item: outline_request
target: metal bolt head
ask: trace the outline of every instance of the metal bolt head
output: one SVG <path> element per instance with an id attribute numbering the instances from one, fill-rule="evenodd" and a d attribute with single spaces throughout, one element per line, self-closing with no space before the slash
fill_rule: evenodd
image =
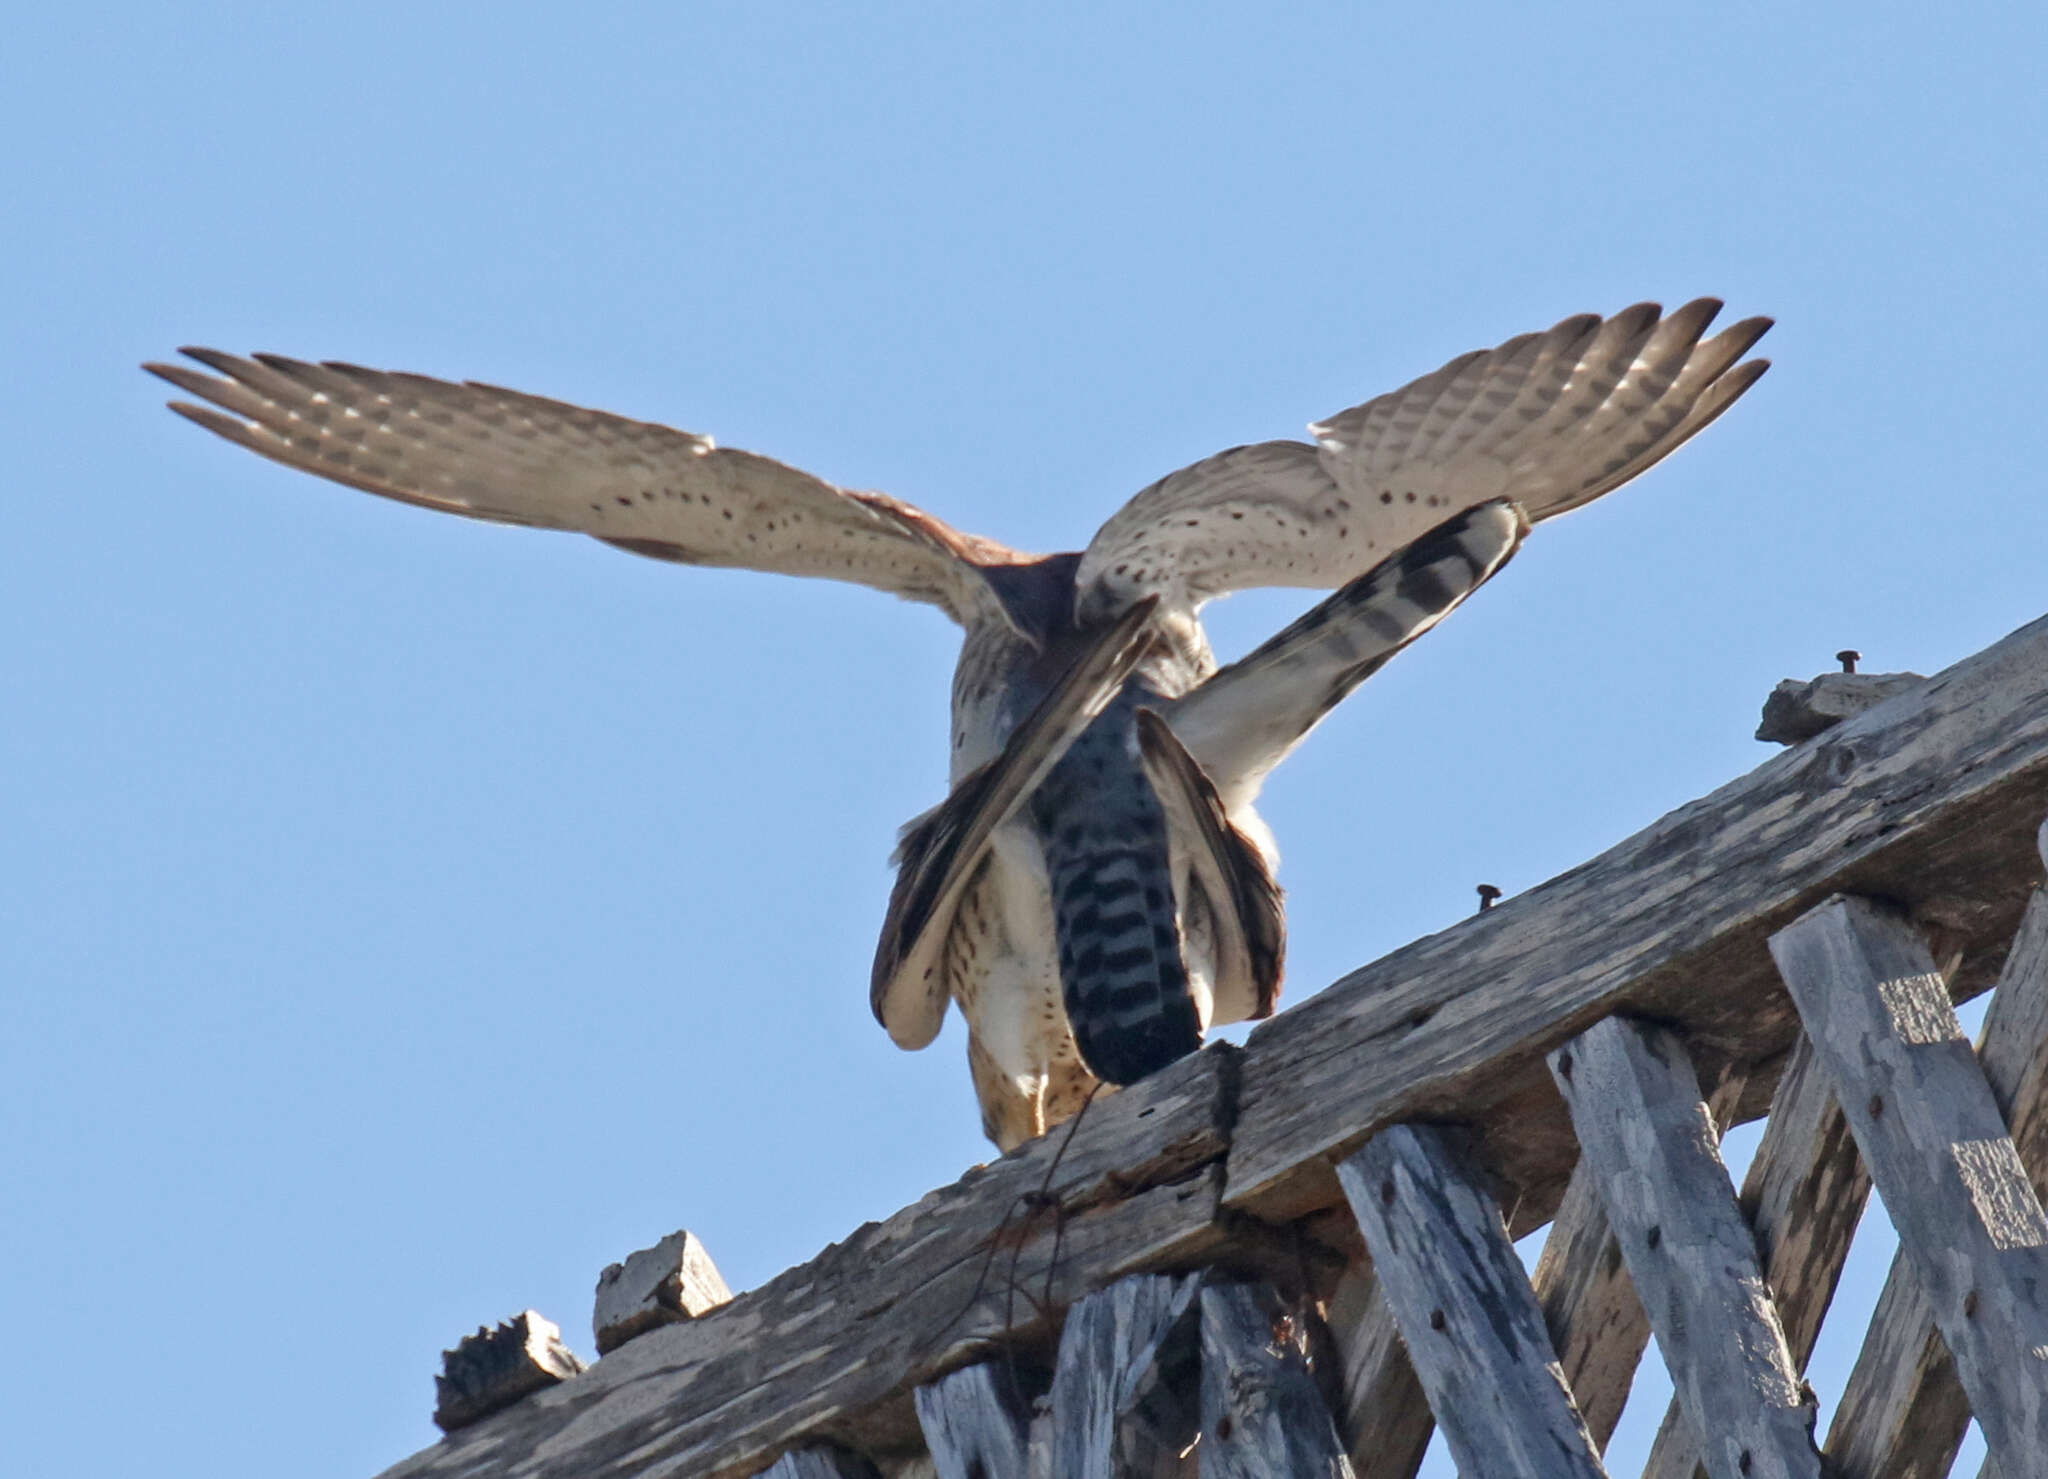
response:
<path id="1" fill-rule="evenodd" d="M 1857 670 L 1856 665 L 1861 658 L 1862 654 L 1854 649 L 1844 649 L 1836 654 L 1837 660 L 1841 663 L 1843 673 L 1854 674 Z"/>

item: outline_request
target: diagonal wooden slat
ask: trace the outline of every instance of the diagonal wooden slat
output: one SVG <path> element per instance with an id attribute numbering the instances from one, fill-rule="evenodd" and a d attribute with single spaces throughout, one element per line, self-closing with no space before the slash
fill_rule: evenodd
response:
<path id="1" fill-rule="evenodd" d="M 1606 1473 L 1563 1380 L 1532 1288 L 1510 1241 L 1497 1203 L 1476 1185 L 1472 1173 L 1441 1131 L 1428 1126 L 1398 1125 L 1384 1130 L 1338 1167 L 1339 1178 L 1363 1233 L 1418 1376 L 1461 1472 L 1505 1479 L 1591 1479 Z"/>
<path id="2" fill-rule="evenodd" d="M 1801 1036 L 1772 1101 L 1769 1123 L 1748 1171 L 1740 1202 L 1754 1233 L 1767 1287 L 1773 1297 L 1795 1370 L 1805 1371 L 1871 1188 L 1869 1178 L 1829 1085 L 1814 1063 L 1811 1045 Z M 1681 1479 L 1700 1472 L 1699 1441 L 1675 1396 L 1652 1448 L 1643 1479 Z"/>
<path id="3" fill-rule="evenodd" d="M 1180 1454 L 1195 1440 L 1198 1413 L 1190 1390 L 1199 1361 L 1199 1276 L 1134 1275 L 1080 1300 L 1072 1309 L 1062 1334 L 1052 1390 L 1051 1471 L 1062 1479 L 1171 1479 L 1180 1473 Z"/>
<path id="4" fill-rule="evenodd" d="M 1900 1237 L 1902 1250 L 1926 1296 L 1992 1454 L 2008 1474 L 2048 1473 L 2048 1222 L 1924 941 L 1904 919 L 1866 899 L 1835 897 L 1772 938 L 1772 953 L 1795 1000 Z"/>
<path id="5" fill-rule="evenodd" d="M 990 1361 L 962 1368 L 916 1390 L 915 1409 L 939 1479 L 1027 1479 L 1029 1418 L 1002 1363 Z"/>
<path id="6" fill-rule="evenodd" d="M 1304 1330 L 1269 1285 L 1230 1282 L 1208 1284 L 1201 1291 L 1201 1439 L 1197 1451 L 1200 1479 L 1355 1479 L 1319 1387 L 1309 1369 Z"/>
<path id="7" fill-rule="evenodd" d="M 1338 1426 L 1357 1479 L 1412 1479 L 1424 1460 L 1436 1424 L 1369 1259 L 1357 1258 L 1346 1268 L 1329 1300 L 1326 1318 L 1342 1359 Z"/>
<path id="8" fill-rule="evenodd" d="M 1813 1413 L 1803 1396 L 1755 1250 L 1754 1241 L 1718 1152 L 1714 1123 L 1682 1041 L 1664 1029 L 1616 1017 L 1599 1022 L 1555 1052 L 1550 1060 L 1616 1236 L 1677 1391 L 1697 1428 L 1712 1437 L 1705 1447 L 1707 1468 L 1718 1479 L 1819 1479 L 1822 1467 L 1811 1437 Z"/>
<path id="9" fill-rule="evenodd" d="M 1949 1472 L 1971 1414 L 1947 1348 L 1935 1326 L 1932 1311 L 1902 1251 L 1895 1257 L 1862 1349 L 1848 1379 L 1829 1434 L 1826 1452 L 1844 1479 L 1938 1479 Z M 2038 1193 L 2048 1192 L 2048 897 L 2037 891 L 2015 936 L 1985 1022 L 1978 1058 Z"/>

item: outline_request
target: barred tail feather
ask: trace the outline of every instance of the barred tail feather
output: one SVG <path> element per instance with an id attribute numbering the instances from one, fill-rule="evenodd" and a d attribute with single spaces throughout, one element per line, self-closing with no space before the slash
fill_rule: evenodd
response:
<path id="1" fill-rule="evenodd" d="M 1202 1029 L 1181 949 L 1164 812 L 1130 750 L 1131 713 L 1125 709 L 1105 716 L 1071 750 L 1033 800 L 1034 814 L 1042 835 L 1051 891 L 1064 1003 L 1081 1057 L 1096 1076 L 1113 1084 L 1131 1084 L 1201 1047 Z"/>

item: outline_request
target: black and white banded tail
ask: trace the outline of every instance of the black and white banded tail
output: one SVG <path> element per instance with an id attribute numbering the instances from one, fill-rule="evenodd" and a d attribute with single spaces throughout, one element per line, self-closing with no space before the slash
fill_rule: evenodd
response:
<path id="1" fill-rule="evenodd" d="M 1048 871 L 1064 1005 L 1081 1057 L 1095 1076 L 1119 1086 L 1133 1083 L 1201 1047 L 1202 1025 L 1189 984 L 1176 910 L 1166 814 L 1138 760 L 1134 703 L 1143 694 L 1129 691 L 1072 746 L 1032 800 Z"/>

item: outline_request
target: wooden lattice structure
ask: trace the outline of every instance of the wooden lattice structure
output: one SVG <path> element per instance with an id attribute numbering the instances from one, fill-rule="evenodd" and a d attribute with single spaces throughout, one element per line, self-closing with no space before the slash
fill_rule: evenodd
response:
<path id="1" fill-rule="evenodd" d="M 604 1359 L 577 1374 L 532 1318 L 468 1352 L 533 1392 L 471 1422 L 492 1401 L 454 1364 L 445 1394 L 468 1422 L 385 1477 L 939 1475 L 950 1479 L 1148 1475 L 1412 1475 L 1439 1423 L 1464 1475 L 1594 1475 L 1652 1331 L 1678 1392 L 1645 1472 L 1657 1479 L 1791 1475 L 1927 1479 L 1946 1473 L 1973 1413 L 2003 1479 L 2048 1475 L 2048 1223 L 2037 1197 L 2048 1162 L 2048 919 L 2036 833 L 2048 811 L 2048 617 L 1972 658 L 1798 745 L 1566 875 L 1375 962 L 1257 1030 L 1243 1049 L 1219 1044 L 1092 1108 L 1076 1129 L 1028 1145 L 730 1301 L 691 1239 L 606 1273 L 615 1331 Z M 1801 1378 L 1873 1181 L 1899 1230 L 1901 1252 L 1825 1436 Z M 1768 1113 L 1768 1127 L 1739 1195 L 1721 1164 L 1718 1133 Z M 1995 987 L 1983 1040 L 1973 1053 L 1952 1006 Z M 1509 1242 L 1548 1223 L 1552 1229 L 1532 1280 Z"/>

